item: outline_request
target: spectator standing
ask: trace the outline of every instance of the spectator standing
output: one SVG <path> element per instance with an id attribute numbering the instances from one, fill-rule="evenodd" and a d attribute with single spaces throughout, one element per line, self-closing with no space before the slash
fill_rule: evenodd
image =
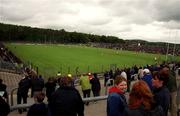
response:
<path id="1" fill-rule="evenodd" d="M 62 77 L 60 78 L 59 78 L 58 82 L 60 85 L 60 87 L 52 94 L 52 98 L 50 102 L 49 100 L 49 108 L 52 115 L 53 116 L 84 116 L 84 105 L 81 97 L 79 93 L 75 88 L 71 86 L 71 83 L 72 79 L 68 77 Z"/>
<path id="2" fill-rule="evenodd" d="M 164 114 L 163 110 L 161 106 L 156 106 L 153 99 L 153 95 L 146 82 L 145 82 L 141 80 L 137 82 L 133 85 L 133 86 L 131 91 L 129 95 L 129 105 L 128 103 L 129 110 L 126 111 L 127 115 L 128 116 L 146 116 L 144 115 L 151 116 L 164 116 Z"/>
<path id="3" fill-rule="evenodd" d="M 104 87 L 106 87 L 106 84 L 109 79 L 110 79 L 109 72 L 107 71 L 105 71 L 104 76 Z"/>
<path id="4" fill-rule="evenodd" d="M 0 96 L 0 116 L 8 116 L 8 115 L 10 111 L 10 107 L 8 103 L 4 100 L 2 96 Z"/>
<path id="5" fill-rule="evenodd" d="M 90 73 L 88 73 L 89 80 L 91 80 L 93 77 L 94 76 Z"/>
<path id="6" fill-rule="evenodd" d="M 110 79 L 114 79 L 114 76 L 112 68 L 109 72 Z"/>
<path id="7" fill-rule="evenodd" d="M 37 92 L 34 96 L 34 98 L 35 104 L 32 105 L 29 110 L 27 114 L 27 116 L 48 116 L 48 107 L 46 105 L 43 101 L 45 97 L 45 94 L 42 92 Z"/>
<path id="8" fill-rule="evenodd" d="M 135 72 L 133 73 L 138 74 L 138 70 L 139 70 L 137 66 L 135 64 L 134 66 L 134 70 Z"/>
<path id="9" fill-rule="evenodd" d="M 28 76 L 26 75 L 27 76 L 23 75 L 23 77 L 18 84 L 17 99 L 17 104 L 21 104 L 21 100 L 23 99 L 23 103 L 26 104 L 27 102 L 28 93 L 30 86 L 30 80 Z M 21 114 L 22 113 L 22 109 L 18 109 L 18 112 Z"/>
<path id="10" fill-rule="evenodd" d="M 131 81 L 130 86 L 130 92 L 132 89 L 133 85 L 139 81 L 138 78 L 138 76 L 136 76 L 135 75 L 134 80 Z"/>
<path id="11" fill-rule="evenodd" d="M 107 116 L 124 116 L 125 104 L 127 105 L 125 96 L 124 95 L 125 91 L 126 93 L 127 88 L 127 84 L 126 79 L 119 75 L 118 74 L 115 78 L 115 82 L 114 80 L 115 85 L 109 89 L 109 94 L 107 100 Z"/>
<path id="12" fill-rule="evenodd" d="M 53 77 L 49 77 L 51 78 L 48 78 L 48 82 L 45 83 L 46 91 L 47 101 L 50 101 L 51 100 L 51 96 L 54 91 L 55 93 L 56 84 L 55 79 Z"/>
<path id="13" fill-rule="evenodd" d="M 33 95 L 37 93 L 35 92 L 42 92 L 42 91 L 44 87 L 44 80 L 40 77 L 38 77 L 35 71 L 32 71 L 31 74 L 31 89 L 32 93 L 31 91 L 31 97 L 35 96 Z"/>
<path id="14" fill-rule="evenodd" d="M 99 79 L 97 76 L 97 73 L 92 74 L 94 75 L 92 79 L 90 81 L 91 85 L 91 89 L 93 93 L 94 97 L 101 95 L 100 94 L 101 87 Z"/>
<path id="15" fill-rule="evenodd" d="M 127 79 L 127 86 L 128 86 L 127 90 L 129 93 L 130 89 L 130 85 L 132 80 L 131 79 L 130 68 L 128 68 L 126 69 Z"/>
<path id="16" fill-rule="evenodd" d="M 115 71 L 114 76 L 115 78 L 117 75 L 121 75 L 121 71 L 122 73 L 121 69 L 117 68 Z"/>
<path id="17" fill-rule="evenodd" d="M 6 89 L 8 87 L 4 84 L 2 79 L 0 79 L 0 91 L 2 95 L 2 98 L 3 96 L 6 100 L 7 102 L 8 96 Z"/>
<path id="18" fill-rule="evenodd" d="M 144 76 L 144 72 L 142 67 L 140 67 L 138 71 L 138 78 L 140 79 Z"/>
<path id="19" fill-rule="evenodd" d="M 151 73 L 149 69 L 145 69 L 143 70 L 144 74 L 144 75 L 141 79 L 146 82 L 150 89 L 151 91 L 152 89 L 152 77 Z"/>
<path id="20" fill-rule="evenodd" d="M 177 72 L 176 76 L 178 89 L 177 90 L 177 108 L 180 109 L 180 69 L 179 67 L 177 70 Z M 179 109 L 179 114 L 180 112 L 180 111 Z"/>
<path id="21" fill-rule="evenodd" d="M 171 64 L 170 67 L 166 66 L 163 67 L 160 71 L 160 73 L 168 79 L 167 83 L 167 87 L 170 93 L 170 110 L 171 116 L 177 116 L 177 112 L 176 114 L 177 110 L 176 98 L 177 94 L 177 86 L 175 72 L 173 70 L 173 64 Z"/>
<path id="22" fill-rule="evenodd" d="M 80 83 L 82 90 L 83 94 L 83 98 L 85 98 L 90 97 L 91 87 L 90 81 L 88 76 L 89 75 L 85 74 L 84 75 L 80 77 Z M 89 102 L 87 102 L 86 105 L 89 105 Z"/>
<path id="23" fill-rule="evenodd" d="M 126 70 L 122 70 L 121 74 L 119 74 L 127 80 L 127 75 L 125 71 Z"/>
<path id="24" fill-rule="evenodd" d="M 170 103 L 170 93 L 167 87 L 166 86 L 167 81 L 167 77 L 166 77 L 158 72 L 153 72 L 152 84 L 153 88 L 154 99 L 157 107 L 158 106 L 160 105 L 163 109 L 165 116 L 169 115 L 168 114 L 168 111 Z"/>
<path id="25" fill-rule="evenodd" d="M 130 73 L 130 77 L 133 77 L 131 76 L 135 74 L 135 71 L 133 67 L 131 67 L 129 73 Z M 133 78 L 130 79 L 133 80 Z"/>

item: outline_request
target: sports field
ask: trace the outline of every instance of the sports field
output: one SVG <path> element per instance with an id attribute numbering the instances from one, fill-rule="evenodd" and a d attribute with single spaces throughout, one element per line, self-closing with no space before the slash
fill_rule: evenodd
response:
<path id="1" fill-rule="evenodd" d="M 94 72 L 101 72 L 107 70 L 116 66 L 121 68 L 128 67 L 129 67 L 136 64 L 138 66 L 143 66 L 147 64 L 154 64 L 155 62 L 154 58 L 156 57 L 159 62 L 166 59 L 164 55 L 154 54 L 141 53 L 126 51 L 107 49 L 82 46 L 71 45 L 53 44 L 28 44 L 10 43 L 6 43 L 6 46 L 14 53 L 24 62 L 26 63 L 33 64 L 33 66 L 38 66 L 39 71 L 41 75 L 47 76 L 51 76 L 56 75 L 58 71 L 62 72 L 62 74 L 72 73 L 73 74 L 77 73 Z"/>

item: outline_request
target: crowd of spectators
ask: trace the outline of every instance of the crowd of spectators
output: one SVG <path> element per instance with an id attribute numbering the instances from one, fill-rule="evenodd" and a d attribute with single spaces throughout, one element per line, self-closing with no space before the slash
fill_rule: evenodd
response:
<path id="1" fill-rule="evenodd" d="M 161 108 L 166 115 L 162 116 L 167 116 L 168 109 L 171 112 L 172 116 L 176 116 L 173 112 L 176 112 L 177 106 L 175 106 L 176 100 L 177 99 L 173 97 L 177 95 L 178 87 L 176 85 L 174 71 L 180 68 L 180 63 L 169 63 L 171 64 L 151 65 L 147 65 L 143 67 L 139 67 L 135 65 L 135 66 L 123 69 L 118 68 L 115 70 L 106 71 L 104 74 L 104 78 L 105 82 L 104 86 L 110 86 L 110 89 L 108 91 L 109 95 L 113 95 L 108 97 L 108 112 L 107 110 L 108 116 L 111 116 L 111 109 L 113 109 L 113 113 L 117 113 L 119 115 L 123 114 L 125 116 L 122 112 L 118 113 L 113 104 L 122 103 L 121 100 L 112 102 L 115 96 L 118 100 L 118 95 L 112 93 L 117 92 L 122 97 L 126 91 L 130 92 L 130 98 L 129 100 L 136 99 L 131 97 L 136 93 L 131 93 L 132 91 L 136 91 L 138 89 L 143 91 L 152 92 L 147 95 L 153 96 L 149 94 L 154 94 L 153 100 L 154 98 L 153 106 L 147 106 L 148 110 L 149 109 L 159 108 L 154 106 L 161 106 Z M 28 111 L 28 116 L 32 115 L 36 113 L 44 115 L 44 113 L 49 113 L 49 111 L 45 112 L 44 111 L 49 109 L 53 116 L 60 115 L 68 116 L 67 114 L 72 116 L 77 114 L 80 116 L 84 116 L 84 106 L 82 100 L 79 93 L 75 88 L 73 78 L 70 74 L 66 76 L 59 75 L 58 74 L 56 78 L 50 77 L 46 83 L 44 81 L 42 77 L 37 75 L 33 70 L 26 68 L 25 72 L 22 76 L 22 78 L 19 83 L 17 94 L 17 104 L 21 104 L 21 100 L 23 100 L 23 103 L 27 103 L 28 92 L 31 87 L 32 92 L 31 96 L 35 98 L 35 103 Z M 90 92 L 93 91 L 93 96 L 100 96 L 101 85 L 98 78 L 96 73 L 92 74 L 88 73 L 82 75 L 79 80 L 83 93 L 83 97 L 90 97 Z M 130 110 L 126 116 L 130 116 L 135 113 L 133 113 L 132 108 L 138 108 L 136 113 L 140 111 L 139 106 L 144 105 L 148 105 L 139 98 L 136 106 L 133 106 L 134 103 L 128 105 L 128 102 L 123 102 L 120 107 L 123 109 L 122 106 L 126 103 Z M 44 97 L 43 88 L 46 87 L 46 94 L 49 106 L 47 106 L 43 103 Z M 18 109 L 19 113 L 26 112 L 26 109 Z M 108 80 L 112 80 L 111 79 L 115 81 L 108 85 Z M 136 88 L 141 86 L 139 84 L 144 86 L 144 88 Z M 117 109 L 120 105 L 115 105 Z M 144 100 L 143 96 L 139 96 Z M 89 102 L 84 104 L 89 105 Z M 166 99 L 165 102 L 161 100 Z M 118 90 L 119 87 L 122 90 Z M 41 110 L 35 110 L 39 108 Z M 171 108 L 168 107 L 170 104 Z M 169 97 L 171 99 L 171 103 L 170 101 Z M 132 88 L 130 91 L 130 87 Z M 132 82 L 137 81 L 134 83 Z M 153 72 L 156 71 L 156 73 Z"/>
<path id="2" fill-rule="evenodd" d="M 0 56 L 1 60 L 12 63 L 16 63 L 19 64 L 23 62 L 18 58 L 10 51 L 6 48 L 4 44 L 0 42 Z"/>
<path id="3" fill-rule="evenodd" d="M 107 104 L 107 112 L 108 116 L 115 116 L 113 115 L 122 116 L 142 116 L 145 114 L 150 115 L 148 114 L 152 114 L 152 116 L 167 116 L 168 114 L 168 110 L 171 115 L 172 116 L 177 116 L 178 108 L 180 104 L 179 103 L 180 99 L 179 93 L 180 95 L 180 87 L 179 82 L 177 82 L 178 78 L 177 74 L 178 75 L 180 76 L 180 63 L 164 63 L 160 65 L 149 65 L 142 67 L 133 66 L 133 67 L 126 69 L 118 69 L 113 72 L 113 74 L 111 70 L 108 72 L 107 70 L 104 75 L 105 79 L 106 80 L 109 76 L 109 80 L 112 79 L 116 82 L 114 84 L 109 90 L 109 94 Z M 122 78 L 126 79 L 126 76 L 122 75 L 124 72 L 124 70 L 127 76 L 127 91 L 131 92 L 130 93 L 129 95 L 128 104 L 124 98 L 124 94 L 123 89 L 125 86 Z M 124 110 L 127 110 L 126 115 L 124 114 Z M 104 82 L 108 83 L 108 81 Z M 109 84 L 104 84 L 107 85 Z M 151 113 L 153 112 L 154 114 Z"/>
<path id="4" fill-rule="evenodd" d="M 23 64 L 21 60 L 10 51 L 5 46 L 1 41 L 0 43 L 0 69 L 2 69 L 4 71 L 11 72 L 20 73 L 22 72 L 24 67 L 23 68 Z"/>
<path id="5" fill-rule="evenodd" d="M 132 43 L 128 42 L 130 43 L 125 43 L 121 44 L 117 43 L 118 44 L 104 43 L 91 43 L 90 42 L 91 46 L 95 47 L 106 48 L 120 50 L 126 50 L 130 51 L 143 52 L 149 53 L 162 54 L 167 54 L 167 51 L 168 45 L 166 46 L 150 45 L 137 43 L 138 42 L 134 43 Z M 171 45 L 170 47 L 169 45 L 168 54 L 174 55 L 173 54 L 178 56 L 180 53 L 180 52 L 179 48 L 175 47 Z"/>

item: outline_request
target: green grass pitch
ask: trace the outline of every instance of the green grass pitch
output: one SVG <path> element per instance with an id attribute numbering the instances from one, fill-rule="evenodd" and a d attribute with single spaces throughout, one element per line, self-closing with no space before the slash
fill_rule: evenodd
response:
<path id="1" fill-rule="evenodd" d="M 62 74 L 65 74 L 70 73 L 74 74 L 77 72 L 81 73 L 94 72 L 100 72 L 111 69 L 110 68 L 110 64 L 111 66 L 115 64 L 116 64 L 116 66 L 121 68 L 128 67 L 129 67 L 136 64 L 138 66 L 143 66 L 147 64 L 154 64 L 155 62 L 154 58 L 156 57 L 159 61 L 160 62 L 164 60 L 165 60 L 165 55 L 153 54 L 141 53 L 126 51 L 107 49 L 82 46 L 71 45 L 53 44 L 26 44 L 10 43 L 6 43 L 6 46 L 14 53 L 25 63 L 29 62 L 33 64 L 34 66 L 38 66 L 39 72 L 41 74 L 45 76 L 51 76 L 56 75 L 59 70 Z"/>

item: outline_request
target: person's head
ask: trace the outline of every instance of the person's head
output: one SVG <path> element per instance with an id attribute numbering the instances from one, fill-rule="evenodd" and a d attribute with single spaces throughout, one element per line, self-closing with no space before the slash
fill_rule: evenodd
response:
<path id="1" fill-rule="evenodd" d="M 93 74 L 94 78 L 97 78 L 97 73 L 95 73 Z"/>
<path id="2" fill-rule="evenodd" d="M 48 82 L 54 82 L 55 81 L 54 77 L 49 77 L 48 80 Z"/>
<path id="3" fill-rule="evenodd" d="M 38 77 L 36 71 L 32 70 L 30 74 L 28 74 L 32 77 L 30 78 L 37 78 Z"/>
<path id="4" fill-rule="evenodd" d="M 143 81 L 141 80 L 137 82 L 133 85 L 133 86 L 131 91 L 129 95 L 129 105 L 130 109 L 134 109 L 139 107 L 139 106 L 143 105 L 146 110 L 151 109 L 151 105 L 153 102 L 153 95 L 147 84 Z"/>
<path id="5" fill-rule="evenodd" d="M 143 70 L 143 74 L 145 74 L 143 75 L 150 74 L 150 70 L 146 68 Z"/>
<path id="6" fill-rule="evenodd" d="M 26 68 L 25 71 L 27 74 L 30 74 L 31 72 L 30 68 Z"/>
<path id="7" fill-rule="evenodd" d="M 42 103 L 45 97 L 45 93 L 41 92 L 35 92 L 34 94 L 34 98 L 35 102 L 40 103 Z"/>
<path id="8" fill-rule="evenodd" d="M 155 71 L 153 72 L 152 81 L 152 86 L 155 88 L 159 88 L 163 86 L 163 85 L 167 85 L 166 84 L 168 80 L 168 79 L 165 75 L 164 77 L 164 73 L 161 73 L 157 71 Z"/>
<path id="9" fill-rule="evenodd" d="M 90 76 L 91 76 L 91 75 L 90 71 L 87 75 Z"/>
<path id="10" fill-rule="evenodd" d="M 123 77 L 121 75 L 117 75 L 115 78 L 114 83 L 116 87 L 124 92 L 128 91 L 127 90 L 127 80 Z"/>
<path id="11" fill-rule="evenodd" d="M 73 75 L 69 74 L 66 76 L 72 78 L 72 76 Z"/>
<path id="12" fill-rule="evenodd" d="M 28 74 L 25 72 L 24 72 L 20 74 L 22 80 L 23 79 L 28 78 Z"/>
<path id="13" fill-rule="evenodd" d="M 69 77 L 60 77 L 58 80 L 59 86 L 62 87 L 72 86 L 72 79 Z"/>
<path id="14" fill-rule="evenodd" d="M 59 76 L 61 76 L 61 72 L 59 70 L 57 74 Z"/>
<path id="15" fill-rule="evenodd" d="M 39 75 L 39 78 L 42 78 L 42 75 Z"/>
<path id="16" fill-rule="evenodd" d="M 168 77 L 169 73 L 169 67 L 167 65 L 163 65 L 165 66 L 162 66 L 160 70 L 160 74 L 165 77 Z"/>

